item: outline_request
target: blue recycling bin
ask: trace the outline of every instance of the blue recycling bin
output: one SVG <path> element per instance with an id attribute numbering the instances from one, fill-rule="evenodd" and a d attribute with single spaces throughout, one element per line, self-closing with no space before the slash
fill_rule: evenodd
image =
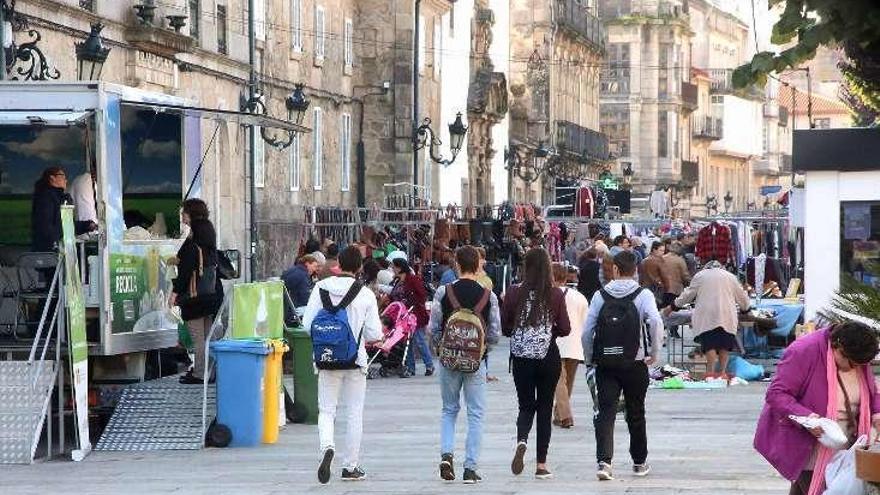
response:
<path id="1" fill-rule="evenodd" d="M 265 362 L 270 349 L 265 341 L 257 340 L 224 340 L 211 343 L 211 351 L 217 361 L 216 386 L 217 412 L 217 422 L 226 426 L 231 430 L 232 437 L 229 447 L 247 447 L 260 445 L 262 441 L 263 419 L 263 382 Z"/>

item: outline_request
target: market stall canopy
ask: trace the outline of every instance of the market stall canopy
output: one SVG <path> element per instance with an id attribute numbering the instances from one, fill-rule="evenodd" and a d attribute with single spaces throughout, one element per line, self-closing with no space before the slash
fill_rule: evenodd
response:
<path id="1" fill-rule="evenodd" d="M 0 125 L 27 125 L 57 127 L 67 127 L 84 123 L 87 118 L 94 112 L 90 111 L 58 111 L 36 110 L 4 110 L 0 112 Z"/>
<path id="2" fill-rule="evenodd" d="M 303 133 L 311 132 L 309 128 L 295 123 L 264 115 L 228 110 L 213 109 L 189 106 L 139 102 L 135 101 L 123 100 L 123 104 L 146 109 L 151 109 L 157 112 L 178 112 L 184 115 L 200 117 L 206 119 L 238 123 L 247 126 L 256 126 Z"/>

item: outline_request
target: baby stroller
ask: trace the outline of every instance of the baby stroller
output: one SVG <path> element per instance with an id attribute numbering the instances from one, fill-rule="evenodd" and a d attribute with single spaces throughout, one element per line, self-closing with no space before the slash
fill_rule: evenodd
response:
<path id="1" fill-rule="evenodd" d="M 409 343 L 417 327 L 417 320 L 411 309 L 400 302 L 393 302 L 383 312 L 381 316 L 383 326 L 384 340 L 377 342 L 365 344 L 369 359 L 367 370 L 367 378 L 372 379 L 378 376 L 386 377 L 400 371 L 409 348 Z M 373 366 L 375 362 L 378 366 Z"/>

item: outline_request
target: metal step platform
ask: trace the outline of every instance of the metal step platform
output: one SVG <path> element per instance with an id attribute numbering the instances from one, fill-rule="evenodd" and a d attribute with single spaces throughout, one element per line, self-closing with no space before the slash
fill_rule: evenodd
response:
<path id="1" fill-rule="evenodd" d="M 34 454 L 41 435 L 47 411 L 54 387 L 56 376 L 56 366 L 54 361 L 30 363 L 26 361 L 0 361 L 0 464 L 29 464 L 33 462 Z"/>
<path id="2" fill-rule="evenodd" d="M 202 402 L 203 386 L 179 384 L 177 375 L 132 385 L 124 389 L 111 418 L 96 447 L 100 451 L 199 450 L 205 445 L 202 433 Z M 208 423 L 212 420 L 215 414 L 215 385 L 208 385 Z"/>

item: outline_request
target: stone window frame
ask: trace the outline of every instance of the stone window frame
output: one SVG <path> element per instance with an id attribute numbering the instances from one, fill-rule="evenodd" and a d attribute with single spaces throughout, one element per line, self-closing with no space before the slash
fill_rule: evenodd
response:
<path id="1" fill-rule="evenodd" d="M 323 132 L 323 110 L 319 107 L 313 108 L 313 128 L 312 132 L 313 136 L 313 189 L 317 191 L 323 190 L 324 182 Z"/>
<path id="2" fill-rule="evenodd" d="M 291 35 L 291 48 L 295 53 L 300 53 L 304 50 L 303 35 L 303 0 L 290 0 L 290 13 Z"/>
<path id="3" fill-rule="evenodd" d="M 265 188 L 266 167 L 265 144 L 261 136 L 261 128 L 258 126 L 254 126 L 254 132 L 256 136 L 254 140 L 254 167 L 253 171 L 254 175 L 252 179 L 256 188 Z"/>
<path id="4" fill-rule="evenodd" d="M 343 45 L 344 73 L 347 75 L 351 75 L 354 61 L 354 43 L 353 38 L 354 34 L 353 19 L 347 16 L 344 21 Z"/>
<path id="5" fill-rule="evenodd" d="M 301 156 L 301 134 L 297 133 L 293 137 L 291 145 L 289 148 L 289 161 L 288 165 L 289 171 L 289 192 L 296 192 L 300 191 L 301 185 L 301 167 L 302 163 Z"/>
<path id="6" fill-rule="evenodd" d="M 201 45 L 201 36 L 202 32 L 201 27 L 201 21 L 202 15 L 201 8 L 202 4 L 201 0 L 188 0 L 186 4 L 189 17 L 189 28 L 190 36 L 195 40 L 197 45 Z"/>
<path id="7" fill-rule="evenodd" d="M 340 180 L 341 192 L 349 192 L 351 188 L 351 136 L 352 117 L 350 113 L 345 112 L 340 115 L 340 172 L 341 176 Z"/>
<path id="8" fill-rule="evenodd" d="M 216 6 L 216 19 L 217 41 L 217 49 L 218 53 L 226 55 L 228 52 L 228 9 L 227 5 L 218 2 Z"/>
<path id="9" fill-rule="evenodd" d="M 319 67 L 322 66 L 326 56 L 326 42 L 327 34 L 326 27 L 328 23 L 327 20 L 327 12 L 323 6 L 316 4 L 315 6 L 314 25 L 314 64 Z"/>
<path id="10" fill-rule="evenodd" d="M 266 0 L 254 0 L 254 26 L 255 36 L 257 40 L 265 42 L 267 35 L 266 3 Z"/>

